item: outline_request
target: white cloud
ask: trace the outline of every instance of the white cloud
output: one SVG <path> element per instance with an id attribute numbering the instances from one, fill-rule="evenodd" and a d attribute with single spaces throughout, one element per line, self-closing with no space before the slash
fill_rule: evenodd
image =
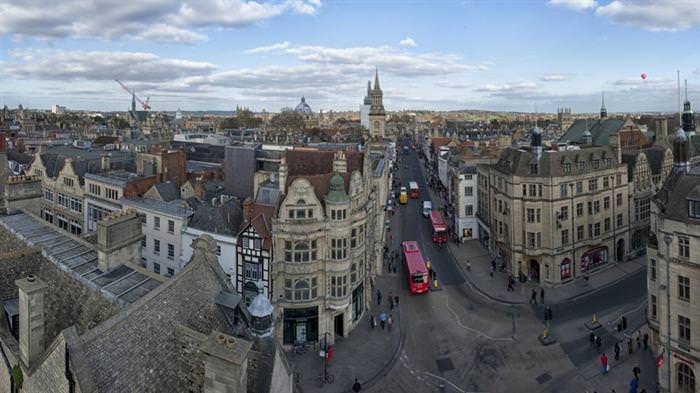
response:
<path id="1" fill-rule="evenodd" d="M 595 11 L 597 15 L 611 18 L 614 22 L 636 26 L 653 31 L 672 31 L 685 30 L 700 25 L 700 0 L 615 0 L 606 5 L 598 7 Z"/>
<path id="2" fill-rule="evenodd" d="M 545 74 L 547 75 L 543 75 L 538 79 L 543 82 L 557 82 L 566 81 L 571 79 L 571 75 L 567 74 Z"/>
<path id="3" fill-rule="evenodd" d="M 537 88 L 537 84 L 530 82 L 526 82 L 516 82 L 503 84 L 499 85 L 495 84 L 489 84 L 475 89 L 473 90 L 477 92 L 496 93 L 505 93 L 525 91 L 530 91 Z"/>
<path id="4" fill-rule="evenodd" d="M 0 62 L 0 75 L 5 75 L 11 78 L 68 81 L 78 80 L 99 81 L 108 81 L 114 79 L 122 79 L 130 81 L 158 83 L 191 76 L 207 74 L 215 70 L 216 66 L 210 63 L 176 59 L 163 58 L 151 53 L 138 52 L 72 51 L 48 49 L 18 49 L 9 52 L 10 61 Z"/>
<path id="5" fill-rule="evenodd" d="M 583 10 L 593 8 L 595 8 L 598 4 L 596 0 L 549 0 L 549 5 L 560 6 L 577 10 Z"/>
<path id="6" fill-rule="evenodd" d="M 287 40 L 283 42 L 277 43 L 266 46 L 257 47 L 246 50 L 245 53 L 253 54 L 258 53 L 265 53 L 275 51 L 283 50 L 289 48 L 290 44 Z"/>
<path id="7" fill-rule="evenodd" d="M 190 30 L 199 27 L 239 27 L 266 20 L 284 13 L 315 14 L 321 5 L 320 0 L 271 0 L 267 1 L 239 0 L 148 0 L 131 1 L 101 0 L 86 1 L 82 0 L 27 0 L 18 5 L 14 0 L 0 0 L 0 34 L 10 34 L 20 37 L 56 38 L 71 37 L 104 38 L 108 39 L 124 37 L 134 39 L 187 43 L 204 40 L 204 34 Z"/>
<path id="8" fill-rule="evenodd" d="M 400 45 L 408 47 L 416 47 L 417 45 L 415 41 L 410 37 L 406 37 L 406 38 L 400 41 Z"/>

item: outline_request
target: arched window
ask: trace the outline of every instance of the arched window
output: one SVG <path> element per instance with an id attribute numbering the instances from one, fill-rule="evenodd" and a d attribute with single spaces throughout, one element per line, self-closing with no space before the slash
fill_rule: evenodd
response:
<path id="1" fill-rule="evenodd" d="M 691 367 L 684 363 L 679 363 L 677 370 L 677 382 L 678 392 L 683 393 L 695 393 L 695 384 L 694 373 Z"/>
<path id="2" fill-rule="evenodd" d="M 303 300 L 308 300 L 310 296 L 309 285 L 308 281 L 304 279 L 305 280 L 299 280 L 295 283 L 294 290 L 294 301 Z"/>
<path id="3" fill-rule="evenodd" d="M 296 241 L 298 242 L 285 241 L 285 262 L 309 262 L 317 260 L 317 240 L 312 240 L 310 241 Z"/>

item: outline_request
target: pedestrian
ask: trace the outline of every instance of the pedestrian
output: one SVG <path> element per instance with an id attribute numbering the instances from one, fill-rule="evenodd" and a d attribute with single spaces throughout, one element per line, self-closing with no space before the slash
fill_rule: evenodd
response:
<path id="1" fill-rule="evenodd" d="M 491 266 L 493 271 L 495 271 L 496 267 L 496 262 L 494 258 L 491 262 Z"/>
<path id="2" fill-rule="evenodd" d="M 640 349 L 641 349 L 641 331 L 638 331 L 636 337 L 637 348 Z"/>
<path id="3" fill-rule="evenodd" d="M 359 393 L 362 389 L 361 385 L 357 378 L 355 378 L 354 385 L 353 383 L 352 389 L 354 393 Z"/>
<path id="4" fill-rule="evenodd" d="M 379 290 L 377 290 L 377 305 L 381 305 L 381 302 L 382 298 L 381 291 Z"/>
<path id="5" fill-rule="evenodd" d="M 543 305 L 544 303 L 544 299 L 545 293 L 543 288 L 541 288 L 540 291 L 540 301 Z"/>
<path id="6" fill-rule="evenodd" d="M 615 360 L 619 360 L 620 358 L 620 354 L 621 348 L 620 343 L 621 342 L 617 341 L 614 346 L 615 358 Z"/>
<path id="7" fill-rule="evenodd" d="M 643 337 L 643 344 L 645 352 L 647 349 L 648 351 L 648 341 L 649 337 L 648 333 L 645 333 Z"/>
<path id="8" fill-rule="evenodd" d="M 385 330 L 385 324 L 386 324 L 385 320 L 381 319 L 380 318 L 380 323 L 382 330 Z"/>
<path id="9" fill-rule="evenodd" d="M 374 316 L 372 313 L 370 316 L 370 321 L 369 319 L 371 329 L 374 329 L 376 325 L 376 321 Z"/>
<path id="10" fill-rule="evenodd" d="M 537 293 L 535 289 L 532 289 L 530 301 L 530 304 L 537 304 Z"/>
<path id="11" fill-rule="evenodd" d="M 600 361 L 601 361 L 602 371 L 603 374 L 607 374 L 608 370 L 608 359 L 605 353 L 604 352 L 601 356 Z"/>
<path id="12" fill-rule="evenodd" d="M 393 322 L 392 314 L 389 314 L 389 316 L 387 322 L 388 326 L 388 330 L 390 331 L 392 330 Z"/>
<path id="13" fill-rule="evenodd" d="M 398 309 L 399 301 L 399 295 L 395 295 L 395 303 Z"/>
<path id="14" fill-rule="evenodd" d="M 394 297 L 390 295 L 389 297 L 390 303 L 390 308 L 393 312 L 394 306 Z"/>
<path id="15" fill-rule="evenodd" d="M 602 344 L 602 340 L 600 336 L 596 336 L 596 348 L 598 352 L 600 351 Z"/>
<path id="16" fill-rule="evenodd" d="M 595 342 L 596 335 L 592 332 L 590 332 L 589 335 L 589 346 L 592 347 L 594 346 Z"/>
<path id="17" fill-rule="evenodd" d="M 638 365 L 635 365 L 633 368 L 633 373 L 636 379 L 638 379 L 640 378 L 641 370 Z"/>
<path id="18" fill-rule="evenodd" d="M 633 352 L 633 342 L 631 336 L 628 340 L 628 352 L 630 356 Z"/>
<path id="19" fill-rule="evenodd" d="M 468 258 L 466 261 L 466 265 L 467 271 L 470 271 L 471 269 L 471 264 Z"/>
<path id="20" fill-rule="evenodd" d="M 494 278 L 494 272 L 492 268 L 489 272 L 490 279 L 493 280 Z"/>

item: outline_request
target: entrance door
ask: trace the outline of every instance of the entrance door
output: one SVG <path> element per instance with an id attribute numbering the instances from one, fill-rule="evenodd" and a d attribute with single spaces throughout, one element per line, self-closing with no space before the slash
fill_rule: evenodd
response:
<path id="1" fill-rule="evenodd" d="M 624 239 L 620 239 L 617 243 L 616 254 L 616 260 L 619 262 L 623 260 L 624 256 L 625 247 L 624 244 Z"/>
<path id="2" fill-rule="evenodd" d="M 303 343 L 307 341 L 307 328 L 306 321 L 298 321 L 295 325 L 295 342 L 299 343 Z"/>
<path id="3" fill-rule="evenodd" d="M 532 281 L 536 281 L 539 282 L 540 274 L 540 269 L 539 262 L 535 260 L 530 260 L 529 267 L 529 276 Z"/>
<path id="4" fill-rule="evenodd" d="M 340 314 L 336 316 L 335 315 L 334 324 L 334 330 L 336 335 L 339 336 L 343 336 L 344 318 L 343 319 L 344 314 Z"/>

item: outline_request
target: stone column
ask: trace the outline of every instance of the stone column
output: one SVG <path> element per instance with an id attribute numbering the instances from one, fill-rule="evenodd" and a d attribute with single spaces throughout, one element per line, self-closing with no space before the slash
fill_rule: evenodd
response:
<path id="1" fill-rule="evenodd" d="M 44 310 L 44 298 L 48 285 L 37 277 L 33 275 L 30 275 L 25 278 L 14 281 L 18 288 L 19 296 L 19 329 L 20 355 L 21 359 L 27 368 L 31 367 L 38 356 L 43 352 L 44 348 L 45 317 Z"/>

